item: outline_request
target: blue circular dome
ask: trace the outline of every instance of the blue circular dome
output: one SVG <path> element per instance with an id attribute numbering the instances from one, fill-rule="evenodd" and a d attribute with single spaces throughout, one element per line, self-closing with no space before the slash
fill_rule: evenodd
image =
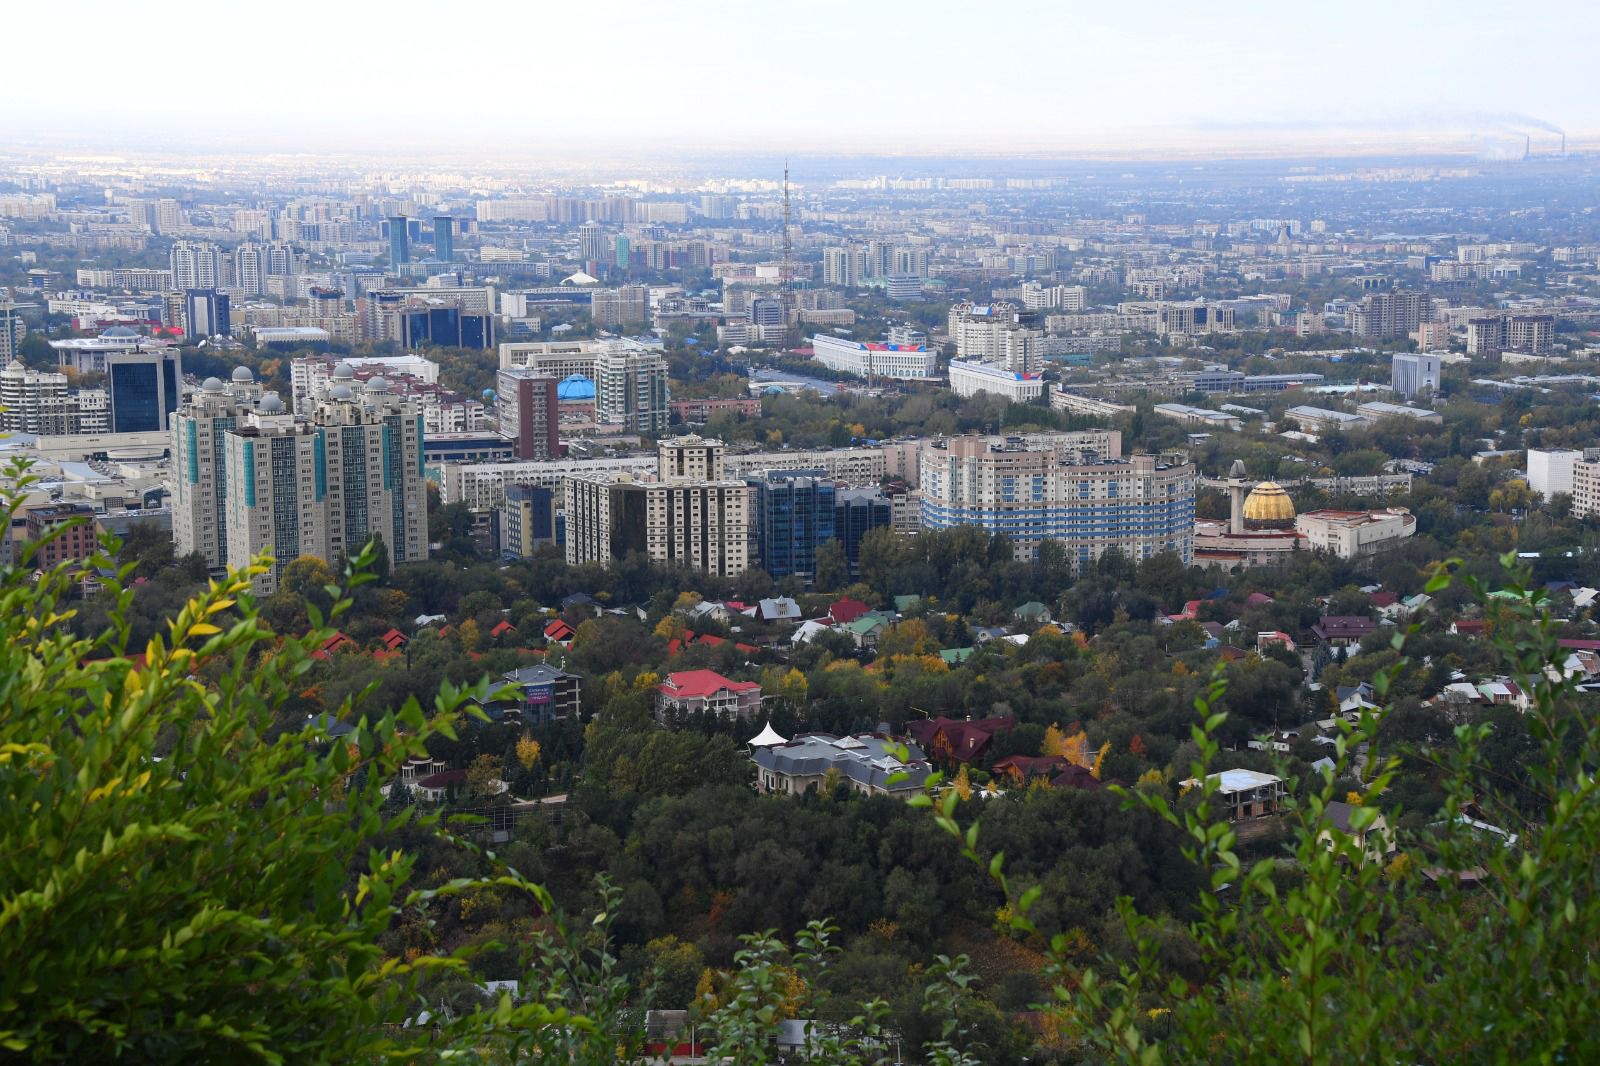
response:
<path id="1" fill-rule="evenodd" d="M 558 400 L 565 401 L 574 401 L 594 399 L 596 394 L 594 383 L 588 378 L 580 374 L 573 374 L 564 379 L 559 383 L 557 388 Z"/>
<path id="2" fill-rule="evenodd" d="M 495 389 L 490 388 L 485 388 L 482 392 L 482 397 L 484 401 L 493 401 L 496 397 Z"/>

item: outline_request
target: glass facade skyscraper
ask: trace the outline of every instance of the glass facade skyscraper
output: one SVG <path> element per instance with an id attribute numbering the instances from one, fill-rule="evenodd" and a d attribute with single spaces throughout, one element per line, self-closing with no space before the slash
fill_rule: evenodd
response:
<path id="1" fill-rule="evenodd" d="M 892 506 L 890 500 L 878 489 L 862 488 L 841 490 L 836 495 L 834 529 L 836 538 L 841 542 L 849 561 L 851 576 L 858 576 L 862 537 L 873 528 L 892 526 Z"/>
<path id="2" fill-rule="evenodd" d="M 452 216 L 436 216 L 433 221 L 434 249 L 434 257 L 438 260 L 449 263 L 453 258 L 453 245 L 454 225 Z"/>
<path id="3" fill-rule="evenodd" d="M 404 216 L 392 216 L 387 219 L 391 268 L 396 268 L 410 261 L 410 246 L 408 228 L 408 219 Z"/>
<path id="4" fill-rule="evenodd" d="M 820 470 L 812 471 L 769 471 L 764 475 L 748 479 L 756 490 L 755 528 L 762 565 L 774 577 L 797 575 L 809 579 L 815 577 L 817 548 L 835 536 L 835 483 Z"/>

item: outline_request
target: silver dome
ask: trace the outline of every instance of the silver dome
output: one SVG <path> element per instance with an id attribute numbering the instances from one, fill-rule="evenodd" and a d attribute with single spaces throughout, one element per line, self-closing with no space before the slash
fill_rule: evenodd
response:
<path id="1" fill-rule="evenodd" d="M 258 410 L 264 414 L 283 414 L 286 410 L 282 398 L 275 392 L 268 392 L 262 397 Z"/>
<path id="2" fill-rule="evenodd" d="M 384 393 L 388 391 L 388 384 L 386 380 L 383 376 L 379 375 L 373 377 L 366 382 L 366 391 L 376 393 Z"/>
<path id="3" fill-rule="evenodd" d="M 215 376 L 206 378 L 202 384 L 202 391 L 206 393 L 221 393 L 224 389 L 223 383 Z"/>
<path id="4" fill-rule="evenodd" d="M 333 386 L 329 392 L 329 398 L 335 400 L 352 400 L 355 396 L 350 386 L 342 383 Z"/>
<path id="5" fill-rule="evenodd" d="M 334 380 L 350 381 L 354 379 L 354 369 L 348 362 L 340 362 L 334 369 L 332 375 Z"/>
<path id="6" fill-rule="evenodd" d="M 231 380 L 236 383 L 249 383 L 254 381 L 254 376 L 250 368 L 241 365 L 232 372 Z"/>

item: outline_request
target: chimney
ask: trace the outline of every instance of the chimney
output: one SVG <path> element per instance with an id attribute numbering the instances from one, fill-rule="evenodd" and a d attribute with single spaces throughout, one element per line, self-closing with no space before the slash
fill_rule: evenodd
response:
<path id="1" fill-rule="evenodd" d="M 1523 159 L 1526 160 L 1531 157 L 1531 134 L 1525 134 L 1525 150 Z"/>

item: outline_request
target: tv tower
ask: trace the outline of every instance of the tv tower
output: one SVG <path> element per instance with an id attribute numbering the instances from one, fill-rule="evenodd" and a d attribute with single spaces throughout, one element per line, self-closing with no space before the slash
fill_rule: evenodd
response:
<path id="1" fill-rule="evenodd" d="M 798 302 L 794 292 L 791 233 L 792 208 L 789 184 L 789 169 L 787 157 L 784 164 L 783 181 L 782 226 L 779 301 L 784 313 L 786 335 L 792 323 L 798 319 L 795 309 Z"/>

